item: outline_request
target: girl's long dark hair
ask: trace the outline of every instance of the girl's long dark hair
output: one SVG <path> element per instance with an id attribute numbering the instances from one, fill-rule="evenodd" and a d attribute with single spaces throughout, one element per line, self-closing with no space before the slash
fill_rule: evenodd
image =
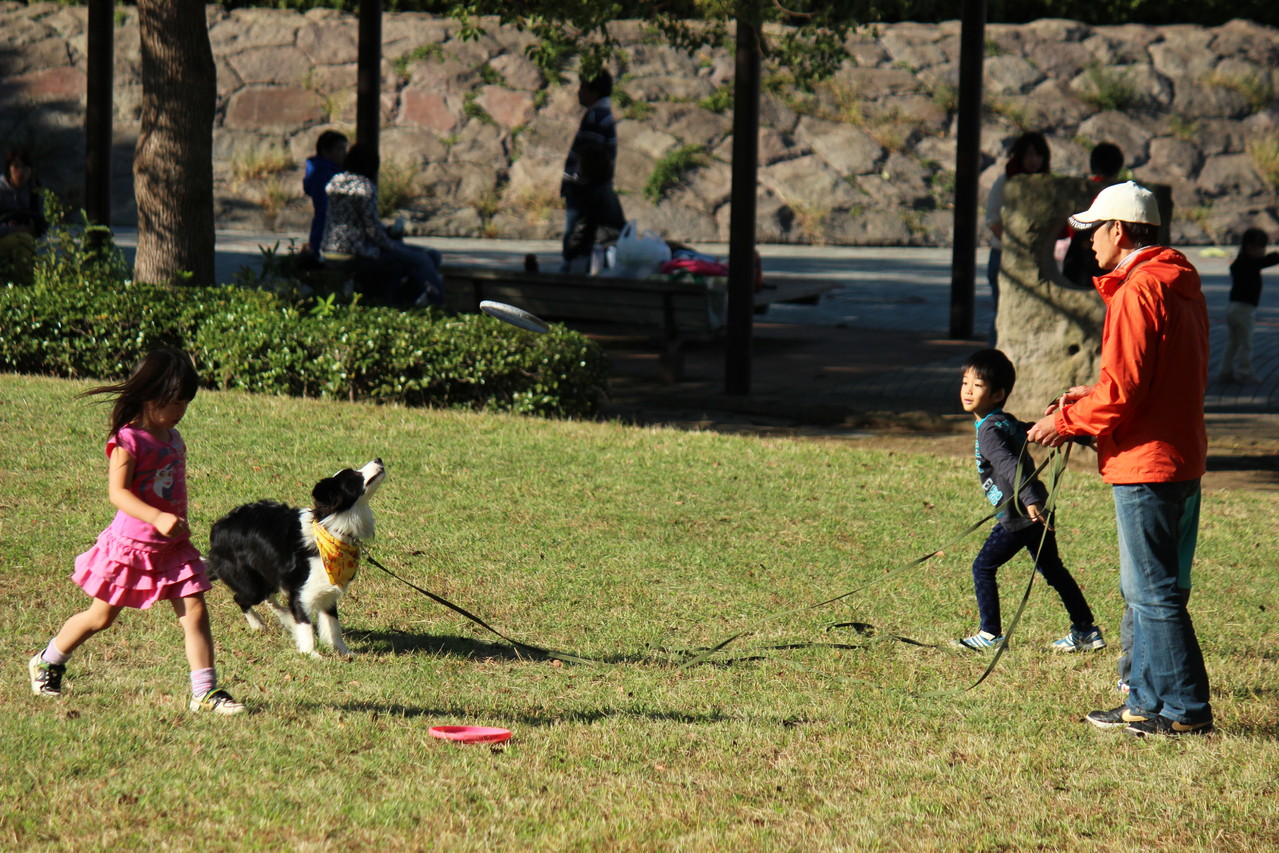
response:
<path id="1" fill-rule="evenodd" d="M 145 403 L 163 406 L 176 401 L 193 399 L 199 387 L 199 376 L 189 355 L 180 348 L 162 347 L 151 351 L 137 364 L 129 378 L 122 382 L 91 389 L 78 396 L 116 395 L 109 420 L 110 424 L 109 435 L 114 435 L 125 426 L 137 420 L 142 414 Z"/>
<path id="2" fill-rule="evenodd" d="M 1005 169 L 1005 174 L 1010 177 L 1024 173 L 1021 160 L 1024 154 L 1028 149 L 1033 147 L 1042 157 L 1043 163 L 1038 173 L 1048 174 L 1051 170 L 1051 152 L 1046 138 L 1040 133 L 1031 131 L 1025 133 L 1014 142 Z"/>

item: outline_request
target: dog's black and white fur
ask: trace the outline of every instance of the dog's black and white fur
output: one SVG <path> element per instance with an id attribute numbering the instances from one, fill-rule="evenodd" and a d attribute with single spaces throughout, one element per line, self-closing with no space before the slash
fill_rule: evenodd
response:
<path id="1" fill-rule="evenodd" d="M 349 544 L 372 541 L 376 529 L 368 502 L 386 475 L 382 459 L 375 459 L 358 470 L 346 469 L 314 485 L 312 510 L 272 501 L 261 501 L 236 508 L 212 525 L 206 564 L 211 577 L 227 583 L 253 631 L 266 627 L 253 608 L 266 600 L 283 626 L 291 630 L 298 651 L 317 657 L 314 625 L 321 641 L 343 657 L 351 654 L 343 639 L 336 606 L 346 587 L 331 583 L 318 550 L 312 525 L 314 519 L 337 539 Z"/>

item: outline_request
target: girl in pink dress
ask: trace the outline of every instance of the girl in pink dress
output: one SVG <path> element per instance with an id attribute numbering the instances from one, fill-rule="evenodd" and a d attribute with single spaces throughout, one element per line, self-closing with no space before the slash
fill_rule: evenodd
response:
<path id="1" fill-rule="evenodd" d="M 186 654 L 191 670 L 191 710 L 227 715 L 242 713 L 246 708 L 217 686 L 212 636 L 203 595 L 211 586 L 198 550 L 191 544 L 186 514 L 187 505 L 185 445 L 176 428 L 198 388 L 198 376 L 189 355 L 179 349 L 161 348 L 148 353 L 125 382 L 93 389 L 84 395 L 114 395 L 106 453 L 109 460 L 108 493 L 119 512 L 91 549 L 76 558 L 73 579 L 93 600 L 89 608 L 69 618 L 44 650 L 29 661 L 32 690 L 36 695 L 59 696 L 66 663 L 72 652 L 91 636 L 110 627 L 124 607 L 147 609 L 160 600 L 170 600 L 184 633 Z"/>

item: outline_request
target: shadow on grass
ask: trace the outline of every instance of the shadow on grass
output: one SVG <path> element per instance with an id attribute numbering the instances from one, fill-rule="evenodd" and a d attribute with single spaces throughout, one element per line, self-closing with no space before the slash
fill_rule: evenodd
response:
<path id="1" fill-rule="evenodd" d="M 420 653 L 480 660 L 542 661 L 553 660 L 554 656 L 515 646 L 501 641 L 493 642 L 453 635 L 418 634 L 400 631 L 367 631 L 348 629 L 345 633 L 348 638 L 360 641 L 371 651 L 396 655 Z M 675 654 L 650 653 L 618 654 L 598 656 L 581 655 L 565 650 L 552 650 L 560 653 L 569 654 L 601 665 L 638 664 L 656 666 L 674 666 L 679 662 Z"/>
<path id="2" fill-rule="evenodd" d="M 348 713 L 370 714 L 374 716 L 386 715 L 409 719 L 428 717 L 435 719 L 489 719 L 500 720 L 503 726 L 519 725 L 533 727 L 544 727 L 567 724 L 591 723 L 618 718 L 631 718 L 688 724 L 712 724 L 735 719 L 719 711 L 700 713 L 608 707 L 585 709 L 570 709 L 544 714 L 513 713 L 508 710 L 486 710 L 463 706 L 433 708 L 369 702 L 355 702 L 335 705 L 319 703 L 308 703 L 301 706 L 313 710 L 336 710 Z"/>
<path id="3" fill-rule="evenodd" d="M 555 659 L 555 654 L 541 652 L 503 642 L 492 642 L 469 637 L 450 635 L 419 634 L 395 630 L 383 631 L 347 629 L 346 636 L 365 645 L 369 651 L 399 655 L 419 653 L 476 660 L 523 661 L 545 661 Z M 548 650 L 563 654 L 571 654 L 593 664 L 606 665 L 637 665 L 673 668 L 705 651 L 705 647 L 696 649 L 654 649 L 642 652 L 592 656 L 581 655 L 563 650 Z M 861 644 L 830 642 L 796 642 L 770 645 L 739 651 L 737 657 L 728 652 L 708 658 L 702 665 L 724 667 L 769 659 L 762 652 L 820 649 L 851 651 L 866 648 Z M 827 629 L 848 628 L 865 637 L 875 636 L 878 632 L 874 626 L 865 623 L 851 622 L 832 625 Z M 889 634 L 888 639 L 923 648 L 936 647 L 910 638 Z"/>

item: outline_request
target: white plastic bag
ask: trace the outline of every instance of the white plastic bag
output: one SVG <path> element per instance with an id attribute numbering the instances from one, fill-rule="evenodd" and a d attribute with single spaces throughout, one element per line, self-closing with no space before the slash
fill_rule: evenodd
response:
<path id="1" fill-rule="evenodd" d="M 641 278 L 657 273 L 661 265 L 671 259 L 671 250 L 663 239 L 650 230 L 639 235 L 636 222 L 632 219 L 624 227 L 617 241 L 613 267 L 608 273 L 618 276 Z"/>

